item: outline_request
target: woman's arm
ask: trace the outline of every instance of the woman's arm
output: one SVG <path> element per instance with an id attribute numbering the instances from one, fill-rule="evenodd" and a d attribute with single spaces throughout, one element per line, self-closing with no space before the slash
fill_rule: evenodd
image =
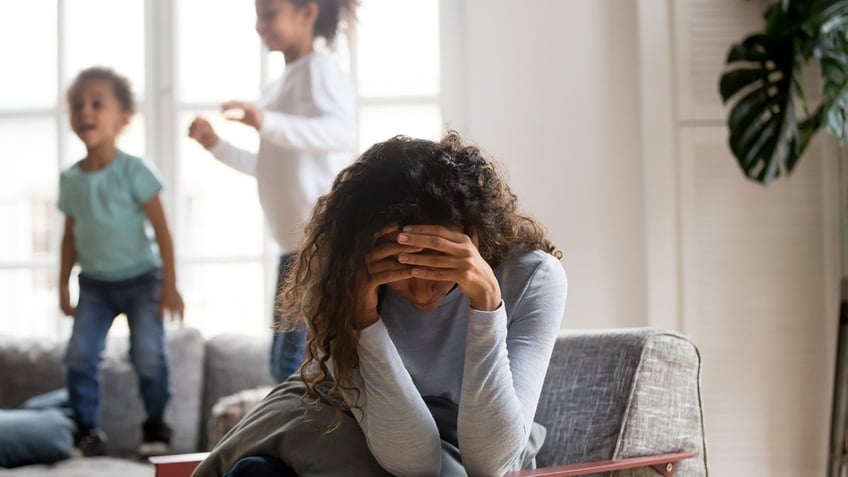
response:
<path id="1" fill-rule="evenodd" d="M 403 476 L 434 476 L 439 474 L 441 466 L 441 441 L 436 423 L 409 375 L 382 321 L 378 320 L 370 326 L 362 330 L 357 348 L 360 366 L 354 371 L 354 381 L 359 394 L 357 401 L 355 392 L 348 395 L 352 402 L 356 402 L 360 408 L 351 409 L 365 435 L 369 448 L 381 466 L 394 475 Z"/>
<path id="2" fill-rule="evenodd" d="M 144 205 L 145 212 L 154 230 L 157 243 L 161 254 L 163 273 L 162 291 L 160 299 L 160 319 L 162 319 L 164 309 L 168 309 L 182 321 L 184 312 L 184 303 L 176 287 L 176 276 L 173 244 L 161 202 L 158 194 L 154 194 Z"/>
<path id="3" fill-rule="evenodd" d="M 394 224 L 374 233 L 374 250 L 367 255 L 360 288 L 360 300 L 355 311 L 357 326 L 360 330 L 357 351 L 359 366 L 352 371 L 354 391 L 345 393 L 348 402 L 353 403 L 352 412 L 363 430 L 370 450 L 382 467 L 398 476 L 414 475 L 429 476 L 438 475 L 441 467 L 441 442 L 436 424 L 406 368 L 377 311 L 379 286 L 411 277 L 411 268 L 397 262 L 397 254 L 418 252 L 420 248 L 397 243 L 394 239 L 399 229 Z"/>
<path id="4" fill-rule="evenodd" d="M 547 254 L 532 273 L 527 283 L 518 284 L 523 290 L 512 307 L 509 321 L 505 305 L 492 312 L 470 311 L 469 317 L 464 372 L 458 419 L 458 435 L 463 464 L 470 475 L 499 475 L 517 468 L 517 459 L 526 445 L 553 347 L 564 309 L 567 283 L 563 269 L 557 260 Z"/>

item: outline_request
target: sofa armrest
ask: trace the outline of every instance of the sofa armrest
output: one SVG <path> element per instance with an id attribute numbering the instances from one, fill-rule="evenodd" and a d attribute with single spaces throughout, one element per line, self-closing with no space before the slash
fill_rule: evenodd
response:
<path id="1" fill-rule="evenodd" d="M 562 466 L 519 471 L 507 473 L 504 477 L 569 477 L 586 475 L 596 473 L 650 466 L 665 477 L 674 476 L 679 462 L 696 456 L 692 453 L 671 453 L 658 455 L 582 463 Z M 184 454 L 152 457 L 148 460 L 155 465 L 155 477 L 189 477 L 203 459 L 207 457 L 209 453 Z"/>
<path id="2" fill-rule="evenodd" d="M 564 477 L 581 476 L 591 474 L 644 467 L 651 467 L 661 475 L 668 477 L 674 476 L 679 467 L 678 462 L 695 457 L 694 453 L 669 453 L 657 455 L 581 463 L 554 467 L 550 467 L 519 471 L 507 473 L 504 477 Z"/>
<path id="3" fill-rule="evenodd" d="M 615 461 L 643 456 L 682 452 L 695 454 L 695 458 L 682 461 L 679 472 L 688 476 L 703 477 L 707 475 L 699 381 L 700 377 L 700 358 L 697 349 L 689 339 L 676 333 L 656 328 L 637 328 L 633 329 L 596 330 L 564 332 L 558 337 L 545 380 L 535 420 L 544 426 L 548 432 L 543 446 L 536 458 L 537 465 L 543 469 L 589 461 Z"/>
<path id="4" fill-rule="evenodd" d="M 203 459 L 209 455 L 208 451 L 203 453 L 194 453 L 159 456 L 150 457 L 149 460 L 155 467 L 155 477 L 190 477 L 193 472 Z"/>

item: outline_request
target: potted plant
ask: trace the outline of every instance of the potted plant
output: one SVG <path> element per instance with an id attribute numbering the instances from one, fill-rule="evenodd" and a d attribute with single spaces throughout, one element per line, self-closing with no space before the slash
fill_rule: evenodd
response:
<path id="1" fill-rule="evenodd" d="M 755 181 L 766 184 L 778 176 L 791 173 L 815 133 L 823 127 L 844 145 L 848 144 L 848 0 L 782 0 L 772 4 L 766 11 L 766 22 L 764 32 L 752 34 L 730 48 L 726 61 L 727 68 L 720 77 L 720 92 L 724 102 L 734 102 L 728 116 L 729 142 L 732 152 L 745 175 Z M 821 100 L 818 105 L 809 105 L 803 87 L 802 79 L 807 68 L 820 68 L 822 83 Z"/>
<path id="2" fill-rule="evenodd" d="M 848 0 L 782 0 L 769 2 L 765 11 L 765 31 L 752 34 L 730 48 L 719 84 L 720 93 L 724 103 L 733 102 L 727 119 L 730 149 L 746 177 L 765 185 L 781 175 L 788 175 L 794 170 L 813 136 L 822 128 L 835 137 L 844 147 L 848 142 Z M 846 461 L 846 428 L 848 424 L 848 296 L 843 292 L 838 331 L 827 476 L 840 477 Z M 820 101 L 816 104 L 809 104 L 802 79 L 809 68 L 818 68 L 821 79 Z M 843 277 L 843 290 L 847 289 L 848 277 Z"/>

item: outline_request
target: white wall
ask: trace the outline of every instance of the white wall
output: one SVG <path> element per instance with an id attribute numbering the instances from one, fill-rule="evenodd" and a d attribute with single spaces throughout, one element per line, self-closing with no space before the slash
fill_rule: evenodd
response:
<path id="1" fill-rule="evenodd" d="M 646 325 L 644 242 L 638 115 L 637 15 L 635 2 L 619 0 L 534 0 L 528 3 L 502 0 L 467 0 L 465 16 L 466 49 L 466 135 L 488 151 L 505 166 L 524 210 L 540 219 L 548 229 L 556 245 L 565 251 L 564 265 L 569 276 L 569 295 L 563 326 L 571 328 L 595 328 Z"/>
<path id="2" fill-rule="evenodd" d="M 815 476 L 824 473 L 835 338 L 839 263 L 837 170 L 830 154 L 815 146 L 793 177 L 763 189 L 743 179 L 726 148 L 725 113 L 715 88 L 728 45 L 761 24 L 760 3 L 735 0 L 537 0 L 522 2 L 499 0 L 465 0 L 465 132 L 505 165 L 525 210 L 542 220 L 566 255 L 564 263 L 570 281 L 564 328 L 593 328 L 654 325 L 676 328 L 692 337 L 703 356 L 702 391 L 711 471 L 717 475 Z"/>

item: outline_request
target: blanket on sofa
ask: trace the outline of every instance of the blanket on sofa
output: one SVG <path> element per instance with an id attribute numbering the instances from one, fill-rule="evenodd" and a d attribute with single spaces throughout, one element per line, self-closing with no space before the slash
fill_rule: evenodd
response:
<path id="1" fill-rule="evenodd" d="M 196 469 L 192 477 L 221 477 L 241 458 L 252 456 L 276 456 L 285 462 L 299 477 L 390 476 L 379 464 L 367 446 L 366 439 L 359 425 L 350 413 L 339 413 L 324 400 L 319 400 L 305 412 L 302 400 L 306 387 L 296 374 L 273 389 L 268 396 L 223 437 L 219 443 Z M 442 434 L 442 464 L 441 475 L 450 476 L 465 475 L 455 440 L 456 418 L 456 405 L 442 401 L 429 401 L 428 404 Z M 544 441 L 545 429 L 536 423 L 531 431 L 530 440 L 521 457 L 521 467 L 532 465 L 536 454 Z M 329 385 L 325 383 L 320 392 L 328 392 Z"/>

